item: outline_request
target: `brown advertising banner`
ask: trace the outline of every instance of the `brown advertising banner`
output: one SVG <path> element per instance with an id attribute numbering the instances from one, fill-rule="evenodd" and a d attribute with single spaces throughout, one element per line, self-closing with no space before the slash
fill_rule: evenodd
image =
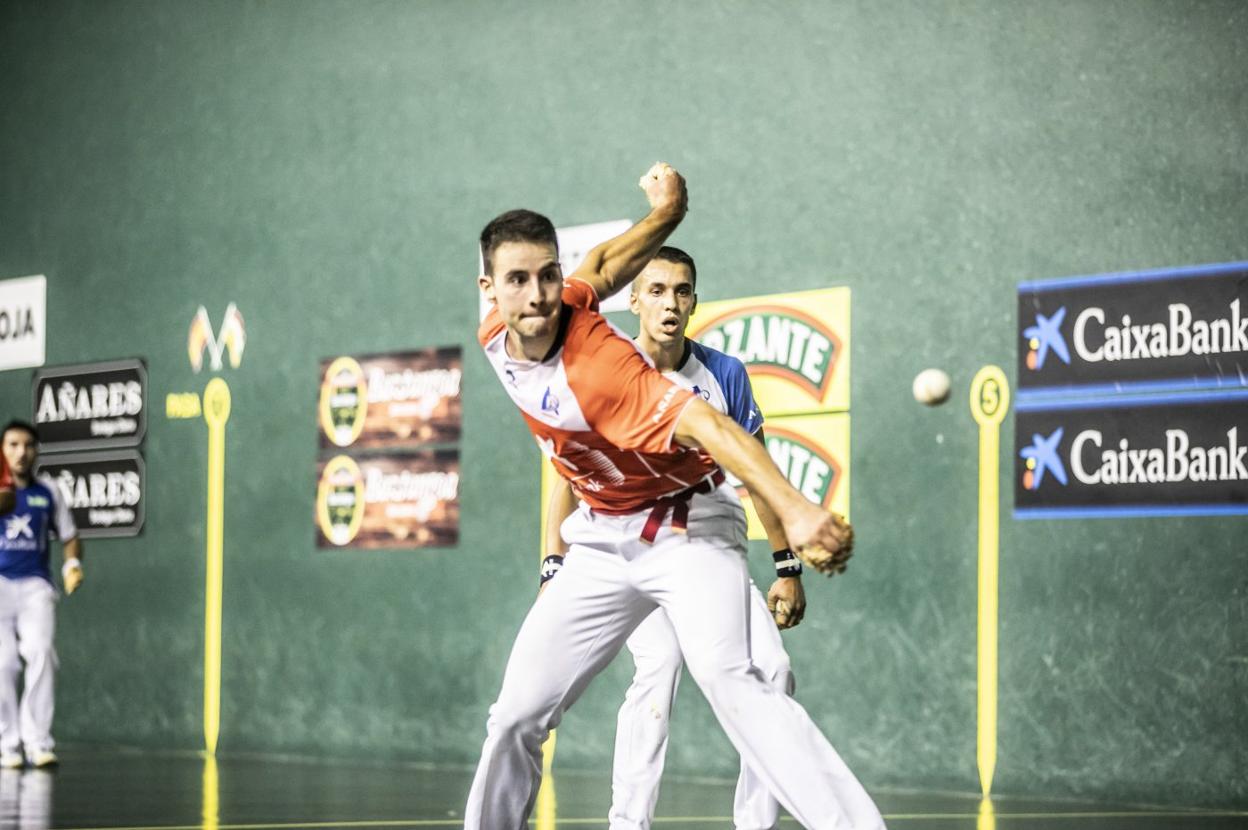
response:
<path id="1" fill-rule="evenodd" d="M 318 412 L 319 455 L 315 504 L 317 545 L 322 548 L 401 549 L 456 546 L 458 538 L 459 444 L 462 414 L 462 349 L 457 346 L 382 354 L 335 357 L 321 361 Z"/>
<path id="2" fill-rule="evenodd" d="M 370 549 L 389 548 L 450 547 L 457 544 L 459 517 L 459 454 L 457 449 L 357 457 L 339 455 L 319 462 L 316 501 L 317 546 L 324 548 L 346 547 Z"/>
<path id="3" fill-rule="evenodd" d="M 462 408 L 461 388 L 462 372 L 462 350 L 458 346 L 397 353 L 360 356 L 342 356 L 322 361 L 318 412 L 320 448 L 324 451 L 337 448 L 378 449 L 412 448 L 457 442 L 460 435 Z"/>

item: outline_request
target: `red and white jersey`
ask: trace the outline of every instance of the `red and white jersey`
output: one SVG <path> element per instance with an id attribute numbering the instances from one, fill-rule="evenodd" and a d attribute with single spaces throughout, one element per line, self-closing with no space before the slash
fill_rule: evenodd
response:
<path id="1" fill-rule="evenodd" d="M 540 362 L 511 358 L 506 349 L 507 330 L 496 307 L 490 310 L 477 335 L 487 357 L 506 390 L 520 410 L 543 453 L 590 507 L 608 513 L 634 512 L 664 496 L 691 487 L 716 470 L 715 462 L 707 454 L 675 444 L 672 440 L 678 418 L 695 396 L 662 376 L 644 357 L 635 344 L 598 313 L 598 299 L 590 284 L 571 279 L 564 284 L 560 338 L 548 358 Z"/>

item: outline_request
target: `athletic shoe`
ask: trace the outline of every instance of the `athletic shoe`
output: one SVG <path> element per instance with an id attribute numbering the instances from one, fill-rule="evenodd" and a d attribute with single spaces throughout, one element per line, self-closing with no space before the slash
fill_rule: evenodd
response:
<path id="1" fill-rule="evenodd" d="M 0 755 L 0 768 L 9 769 L 19 769 L 24 767 L 24 756 L 19 752 L 5 752 Z"/>
<path id="2" fill-rule="evenodd" d="M 59 764 L 59 760 L 55 753 L 50 750 L 44 750 L 35 753 L 32 760 L 33 766 L 37 768 L 45 768 L 55 766 Z"/>

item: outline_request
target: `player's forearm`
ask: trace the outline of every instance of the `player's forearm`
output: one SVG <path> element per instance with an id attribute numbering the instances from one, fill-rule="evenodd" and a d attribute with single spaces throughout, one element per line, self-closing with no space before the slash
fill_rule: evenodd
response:
<path id="1" fill-rule="evenodd" d="M 64 543 L 63 550 L 63 556 L 65 560 L 77 559 L 81 561 L 83 549 L 81 541 L 77 536 Z"/>
<path id="2" fill-rule="evenodd" d="M 554 484 L 549 498 L 545 531 L 545 546 L 544 555 L 563 555 L 567 547 L 561 537 L 561 526 L 564 521 L 576 508 L 577 500 L 569 483 L 563 477 L 556 474 Z"/>
<path id="3" fill-rule="evenodd" d="M 685 210 L 682 204 L 658 207 L 624 233 L 598 246 L 587 255 L 585 263 L 575 274 L 593 285 L 600 299 L 604 299 L 627 286 L 652 259 L 683 218 Z"/>
<path id="4" fill-rule="evenodd" d="M 767 503 L 774 518 L 783 523 L 788 521 L 794 511 L 807 502 L 780 472 L 762 444 L 743 430 L 737 423 L 696 398 L 686 408 L 676 425 L 675 440 L 683 445 L 702 447 L 722 466 L 741 480 L 751 493 Z"/>
<path id="5" fill-rule="evenodd" d="M 765 498 L 751 489 L 747 486 L 754 508 L 763 526 L 769 543 L 774 552 L 788 548 L 789 544 L 782 523 Z M 759 443 L 765 448 L 765 436 L 762 427 L 753 435 Z"/>

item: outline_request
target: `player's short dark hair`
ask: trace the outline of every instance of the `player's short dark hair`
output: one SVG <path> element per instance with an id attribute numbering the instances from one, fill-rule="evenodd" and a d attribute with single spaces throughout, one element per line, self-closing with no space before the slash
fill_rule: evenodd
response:
<path id="1" fill-rule="evenodd" d="M 30 434 L 37 443 L 40 439 L 39 434 L 35 426 L 26 421 L 18 419 L 11 419 L 0 432 L 0 440 L 10 431 L 15 429 L 25 431 Z"/>
<path id="2" fill-rule="evenodd" d="M 671 246 L 662 246 L 656 254 L 653 259 L 686 265 L 690 272 L 691 280 L 696 290 L 696 266 L 694 260 L 688 253 L 681 249 Z"/>
<path id="3" fill-rule="evenodd" d="M 558 254 L 557 236 L 553 223 L 546 217 L 533 211 L 524 209 L 516 209 L 501 214 L 486 225 L 480 235 L 480 247 L 485 275 L 493 275 L 493 256 L 498 247 L 505 242 L 524 242 L 552 245 Z"/>

